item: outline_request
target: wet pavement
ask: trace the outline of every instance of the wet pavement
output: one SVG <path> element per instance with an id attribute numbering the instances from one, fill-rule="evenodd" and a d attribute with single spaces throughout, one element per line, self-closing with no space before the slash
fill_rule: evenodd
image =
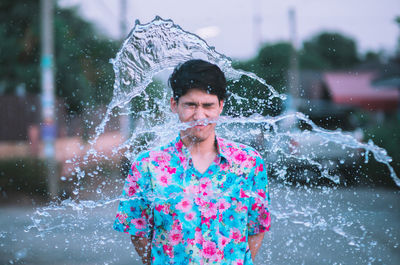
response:
<path id="1" fill-rule="evenodd" d="M 272 222 L 271 230 L 265 238 L 255 264 L 400 264 L 400 190 L 391 190 L 364 188 L 350 188 L 346 189 L 291 187 L 275 184 L 271 184 Z M 83 264 L 141 264 L 130 242 L 128 235 L 116 232 L 111 229 L 118 202 L 106 203 L 101 207 L 93 207 L 87 204 L 88 208 L 80 209 L 64 208 L 53 211 L 42 211 L 40 217 L 32 207 L 0 207 L 0 264 Z M 32 217 L 43 231 L 39 232 L 36 228 L 28 228 L 33 224 Z"/>

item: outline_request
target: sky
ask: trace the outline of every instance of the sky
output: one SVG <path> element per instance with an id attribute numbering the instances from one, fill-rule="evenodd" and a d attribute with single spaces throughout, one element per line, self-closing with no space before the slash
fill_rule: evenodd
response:
<path id="1" fill-rule="evenodd" d="M 382 51 L 387 54 L 394 54 L 400 33 L 399 28 L 394 21 L 396 16 L 400 16 L 400 0 L 394 0 L 232 0 L 204 0 L 200 1 L 186 0 L 126 0 L 127 4 L 126 13 L 126 22 L 128 31 L 132 28 L 136 19 L 143 23 L 148 23 L 157 15 L 164 19 L 171 19 L 185 30 L 198 34 L 206 40 L 208 44 L 215 47 L 217 51 L 235 59 L 248 59 L 255 56 L 260 44 L 266 42 L 289 41 L 291 37 L 289 22 L 289 9 L 293 9 L 295 13 L 295 39 L 298 47 L 302 42 L 323 31 L 338 32 L 356 40 L 359 50 L 364 53 L 369 50 Z M 120 4 L 121 0 L 59 0 L 60 6 L 76 6 L 80 14 L 86 19 L 95 23 L 96 28 L 105 35 L 112 38 L 121 38 L 120 22 L 121 12 Z"/>

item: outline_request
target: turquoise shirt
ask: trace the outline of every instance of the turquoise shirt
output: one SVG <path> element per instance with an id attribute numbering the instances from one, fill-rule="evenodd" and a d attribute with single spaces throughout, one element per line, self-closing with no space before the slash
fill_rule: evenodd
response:
<path id="1" fill-rule="evenodd" d="M 160 148 L 142 153 L 133 163 L 124 186 L 114 226 L 115 230 L 123 232 L 140 237 L 148 237 L 151 241 L 152 264 L 207 264 L 248 265 L 253 264 L 248 244 L 248 236 L 268 231 L 270 226 L 269 200 L 268 185 L 266 170 L 263 160 L 259 154 L 252 148 L 216 137 L 216 142 L 218 154 L 207 170 L 202 174 L 194 167 L 190 153 L 179 138 Z"/>

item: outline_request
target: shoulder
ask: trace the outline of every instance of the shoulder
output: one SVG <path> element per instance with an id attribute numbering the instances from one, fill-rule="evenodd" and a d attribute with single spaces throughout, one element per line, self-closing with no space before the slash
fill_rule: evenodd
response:
<path id="1" fill-rule="evenodd" d="M 138 154 L 138 155 L 134 161 L 134 163 L 139 164 L 149 164 L 147 163 L 163 160 L 170 159 L 174 152 L 174 148 L 173 144 L 169 143 L 169 144 L 162 146 L 156 147 L 142 152 Z"/>
<path id="2" fill-rule="evenodd" d="M 241 153 L 247 156 L 255 159 L 258 158 L 262 158 L 258 151 L 251 147 L 247 145 L 241 143 L 235 142 L 219 137 L 218 138 L 218 144 L 220 145 L 221 151 L 225 153 L 226 155 L 231 156 L 235 154 Z"/>

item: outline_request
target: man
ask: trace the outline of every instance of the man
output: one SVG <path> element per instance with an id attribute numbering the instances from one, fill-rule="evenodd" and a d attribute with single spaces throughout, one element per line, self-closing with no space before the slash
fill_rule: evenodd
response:
<path id="1" fill-rule="evenodd" d="M 215 131 L 216 122 L 221 114 L 226 96 L 226 81 L 223 73 L 216 65 L 200 60 L 189 60 L 175 69 L 169 80 L 173 93 L 170 104 L 172 112 L 177 114 L 180 121 L 189 126 L 182 130 L 177 138 L 165 146 L 142 153 L 133 164 L 123 190 L 123 198 L 120 203 L 114 229 L 131 234 L 132 241 L 144 264 L 221 264 L 248 265 L 253 264 L 253 260 L 261 245 L 265 231 L 269 230 L 270 218 L 268 207 L 269 197 L 266 170 L 261 156 L 252 148 L 217 137 Z"/>

